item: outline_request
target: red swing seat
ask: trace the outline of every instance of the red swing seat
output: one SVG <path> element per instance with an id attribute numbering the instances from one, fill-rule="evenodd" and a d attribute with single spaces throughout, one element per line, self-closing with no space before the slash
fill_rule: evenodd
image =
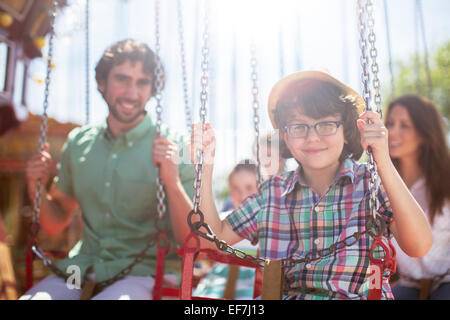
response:
<path id="1" fill-rule="evenodd" d="M 162 246 L 158 240 L 157 264 L 153 294 L 153 300 L 159 300 L 165 297 L 179 298 L 181 300 L 221 300 L 212 298 L 192 296 L 192 291 L 195 286 L 194 269 L 194 264 L 196 259 L 199 255 L 211 261 L 227 264 L 231 266 L 241 266 L 255 269 L 255 278 L 253 298 L 260 296 L 262 292 L 262 275 L 261 268 L 249 261 L 212 249 L 201 249 L 199 238 L 192 232 L 185 241 L 183 248 L 176 249 L 177 254 L 182 258 L 182 271 L 181 284 L 179 288 L 171 288 L 163 286 L 164 267 L 164 261 L 165 257 L 172 249 Z M 191 238 L 195 239 L 197 243 L 197 247 L 189 247 L 187 244 Z M 167 237 L 161 233 L 159 240 L 163 239 L 166 241 Z"/>

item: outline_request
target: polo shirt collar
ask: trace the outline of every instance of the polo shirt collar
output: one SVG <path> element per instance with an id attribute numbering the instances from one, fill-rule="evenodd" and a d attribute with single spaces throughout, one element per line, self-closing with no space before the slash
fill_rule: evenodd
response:
<path id="1" fill-rule="evenodd" d="M 142 121 L 135 126 L 135 127 L 128 131 L 123 134 L 125 137 L 126 143 L 134 143 L 134 142 L 139 140 L 147 134 L 148 132 L 152 127 L 152 121 L 150 116 L 147 111 Z"/>
<path id="2" fill-rule="evenodd" d="M 355 180 L 354 163 L 353 159 L 346 158 L 342 164 L 332 184 L 336 184 L 339 182 L 343 183 L 349 181 L 353 184 Z M 309 188 L 309 186 L 304 179 L 302 173 L 301 175 L 302 170 L 302 166 L 300 164 L 297 170 L 296 170 L 288 177 L 286 187 L 281 196 L 285 196 L 289 193 L 292 192 L 297 184 L 301 186 Z"/>
<path id="3" fill-rule="evenodd" d="M 147 111 L 144 117 L 141 122 L 140 122 L 134 127 L 130 130 L 126 132 L 119 135 L 116 139 L 124 139 L 124 142 L 128 144 L 132 144 L 140 139 L 146 135 L 154 126 L 153 122 L 148 112 Z M 108 140 L 112 140 L 114 138 L 109 128 L 108 120 L 106 119 L 103 125 L 104 135 Z"/>

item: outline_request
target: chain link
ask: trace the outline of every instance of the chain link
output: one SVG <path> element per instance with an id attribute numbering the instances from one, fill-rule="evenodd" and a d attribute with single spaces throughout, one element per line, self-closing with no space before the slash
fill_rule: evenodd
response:
<path id="1" fill-rule="evenodd" d="M 342 240 L 332 244 L 330 247 L 315 251 L 312 250 L 306 253 L 304 258 L 300 259 L 288 258 L 283 260 L 284 267 L 293 267 L 298 264 L 303 263 L 309 263 L 313 261 L 319 260 L 327 256 L 334 254 L 347 247 L 351 247 L 359 241 L 362 236 L 367 234 L 372 237 L 381 237 L 386 230 L 386 223 L 381 219 L 375 219 L 371 216 L 369 216 L 366 222 L 364 231 L 360 232 L 356 232 Z M 200 216 L 200 221 L 193 221 L 193 219 L 195 212 L 191 211 L 188 216 L 188 223 L 191 229 L 196 235 L 214 243 L 218 249 L 231 255 L 242 259 L 255 265 L 263 268 L 265 264 L 265 259 L 259 258 L 249 255 L 238 249 L 232 247 L 222 240 L 219 240 L 208 224 L 205 223 L 203 213 L 199 210 L 197 214 Z"/>
<path id="2" fill-rule="evenodd" d="M 49 87 L 50 89 L 52 71 L 54 42 L 55 34 L 55 22 L 57 14 L 58 0 L 53 0 L 50 17 L 50 34 L 46 73 L 44 94 L 43 109 L 42 122 L 40 128 L 39 147 L 38 151 L 39 153 L 44 151 L 47 140 L 48 120 L 48 116 L 47 112 L 49 104 Z M 33 210 L 31 227 L 30 231 L 32 239 L 35 241 L 40 228 L 39 222 L 40 208 L 42 197 L 42 188 L 46 188 L 42 184 L 41 178 L 37 181 L 37 186 L 33 203 Z"/>
<path id="3" fill-rule="evenodd" d="M 159 22 L 160 16 L 160 0 L 156 0 L 155 3 L 155 66 L 156 64 L 155 71 L 155 88 L 156 109 L 155 107 L 156 113 L 156 131 L 159 136 L 161 131 L 162 117 L 161 119 L 162 110 L 162 106 L 161 102 L 162 98 L 162 93 L 163 81 L 162 76 L 163 72 L 162 67 L 162 63 L 160 57 L 160 20 Z"/>
<path id="4" fill-rule="evenodd" d="M 38 152 L 41 152 L 45 150 L 45 145 L 47 141 L 47 136 L 48 124 L 47 126 L 48 116 L 47 112 L 49 105 L 49 97 L 52 74 L 53 55 L 55 32 L 55 22 L 57 14 L 58 4 L 58 0 L 53 0 L 50 15 L 50 34 L 47 61 L 47 65 L 45 83 L 43 109 L 42 122 L 40 128 L 39 147 Z M 29 248 L 34 254 L 36 256 L 42 260 L 45 266 L 58 276 L 67 279 L 67 275 L 56 267 L 53 263 L 37 245 L 37 237 L 40 230 L 39 215 L 40 217 L 40 208 L 42 200 L 42 188 L 46 188 L 39 179 L 33 203 L 32 221 L 30 227 L 30 239 Z"/>
<path id="5" fill-rule="evenodd" d="M 162 115 L 162 93 L 163 81 L 162 76 L 163 72 L 162 69 L 162 65 L 160 57 L 160 0 L 155 0 L 155 33 L 156 37 L 155 46 L 155 62 L 156 66 L 155 71 L 156 80 L 155 84 L 156 88 L 156 96 L 155 94 L 156 102 L 156 132 L 158 137 L 161 133 Z M 166 211 L 166 207 L 164 201 L 165 197 L 165 193 L 163 184 L 160 178 L 160 172 L 158 167 L 158 176 L 156 180 L 157 190 L 157 207 L 158 217 L 162 219 Z"/>
<path id="6" fill-rule="evenodd" d="M 376 55 L 374 27 L 373 11 L 373 7 L 370 0 L 366 0 L 366 5 L 363 4 L 363 0 L 358 0 L 358 18 L 360 34 L 361 63 L 362 69 L 362 78 L 364 89 L 364 93 L 363 97 L 366 104 L 365 110 L 372 110 L 371 99 L 371 91 L 369 86 L 370 80 L 369 63 L 369 59 L 367 55 L 367 28 L 366 21 L 369 20 L 369 41 L 371 45 L 372 71 L 375 71 L 373 86 L 378 88 L 376 91 L 376 99 L 377 109 L 381 110 L 381 100 L 379 92 L 378 67 L 376 60 Z M 370 173 L 369 186 L 371 202 L 371 210 L 372 216 L 375 220 L 380 205 L 377 195 L 378 193 L 380 182 L 377 171 L 377 167 L 370 148 L 367 151 L 369 157 L 368 168 Z"/>
<path id="7" fill-rule="evenodd" d="M 300 259 L 286 259 L 284 263 L 284 267 L 292 267 L 299 263 L 303 263 L 307 264 L 313 261 L 319 260 L 325 257 L 333 254 L 348 247 L 352 246 L 358 242 L 362 236 L 367 234 L 373 238 L 382 236 L 386 229 L 386 223 L 381 219 L 374 220 L 372 216 L 369 216 L 366 222 L 365 226 L 365 230 L 361 232 L 360 231 L 356 232 L 342 240 L 334 243 L 330 247 L 315 251 L 311 251 L 306 254 L 304 258 Z"/>
<path id="8" fill-rule="evenodd" d="M 209 68 L 209 46 L 208 39 L 209 41 L 208 26 L 208 0 L 204 0 L 204 29 L 202 38 L 203 40 L 201 52 L 202 55 L 201 68 L 202 73 L 201 78 L 201 87 L 200 100 L 201 104 L 200 109 L 200 119 L 202 123 L 202 131 L 206 124 L 207 106 L 208 98 Z M 194 191 L 194 196 L 193 203 L 194 207 L 193 210 L 197 215 L 201 203 L 201 199 L 200 190 L 202 186 L 202 179 L 203 167 L 204 153 L 200 149 L 197 153 L 195 168 Z"/>
<path id="9" fill-rule="evenodd" d="M 432 94 L 433 88 L 430 70 L 428 54 L 428 49 L 424 21 L 422 5 L 422 0 L 416 0 L 415 3 L 416 18 L 415 16 L 417 26 L 416 27 L 416 37 L 418 38 L 419 28 L 420 24 L 420 32 L 422 36 L 423 47 L 424 53 L 424 60 L 425 70 L 427 82 L 427 95 L 429 99 L 432 99 Z M 419 51 L 418 47 L 419 47 L 418 39 L 417 40 L 417 49 L 416 47 L 417 55 L 417 59 L 419 59 Z M 418 80 L 420 83 L 420 70 L 417 70 L 418 76 L 417 82 Z M 418 68 L 420 68 L 420 63 L 418 60 Z"/>
<path id="10" fill-rule="evenodd" d="M 101 290 L 121 279 L 122 279 L 128 275 L 136 265 L 142 262 L 145 258 L 146 254 L 150 248 L 154 247 L 157 243 L 159 232 L 156 232 L 149 236 L 150 241 L 148 241 L 146 246 L 139 254 L 130 265 L 123 269 L 113 277 L 103 281 L 97 283 L 97 287 L 101 289 Z"/>
<path id="11" fill-rule="evenodd" d="M 375 24 L 373 14 L 373 7 L 372 0 L 367 0 L 366 6 L 366 10 L 368 17 L 367 22 L 369 29 L 368 39 L 370 46 L 370 57 L 372 62 L 371 69 L 373 77 L 372 84 L 374 91 L 374 102 L 376 106 L 378 112 L 381 118 L 383 117 L 382 109 L 381 106 L 380 81 L 378 77 L 379 68 L 376 58 L 377 60 L 376 38 L 374 30 L 374 26 Z"/>
<path id="12" fill-rule="evenodd" d="M 260 186 L 262 181 L 261 178 L 261 172 L 260 149 L 260 139 L 259 122 L 260 124 L 259 109 L 260 105 L 259 100 L 258 77 L 257 66 L 256 49 L 254 44 L 252 44 L 250 49 L 251 53 L 251 70 L 252 88 L 252 92 L 253 102 L 252 104 L 254 113 L 253 116 L 253 120 L 255 133 L 256 145 L 256 153 L 257 171 L 256 173 L 257 177 L 256 181 L 258 186 Z"/>
<path id="13" fill-rule="evenodd" d="M 368 48 L 366 34 L 367 32 L 365 12 L 365 8 L 362 2 L 364 0 L 358 0 L 358 27 L 360 39 L 359 38 L 359 43 L 361 54 L 360 61 L 362 69 L 362 73 L 361 78 L 363 86 L 363 92 L 362 96 L 365 101 L 366 106 L 365 109 L 370 108 L 371 98 L 371 92 L 369 87 L 370 79 L 370 75 L 368 69 L 369 59 L 367 55 L 367 46 Z"/>
<path id="14" fill-rule="evenodd" d="M 192 120 L 191 112 L 189 104 L 189 96 L 188 92 L 189 90 L 188 85 L 187 72 L 186 59 L 186 55 L 184 41 L 184 33 L 183 20 L 182 7 L 181 0 L 177 0 L 177 11 L 178 25 L 178 29 L 180 48 L 180 53 L 182 74 L 183 90 L 183 94 L 185 110 L 185 119 L 188 132 L 190 134 L 192 130 L 191 126 L 193 121 Z"/>
<path id="15" fill-rule="evenodd" d="M 383 0 L 384 12 L 385 21 L 386 27 L 386 31 L 387 49 L 389 65 L 390 77 L 391 93 L 391 97 L 395 97 L 395 93 L 394 72 L 393 67 L 392 50 L 391 46 L 390 25 L 390 21 L 388 11 L 388 5 L 387 0 Z"/>
<path id="16" fill-rule="evenodd" d="M 217 238 L 217 237 L 208 224 L 204 222 L 204 217 L 203 213 L 199 209 L 196 213 L 193 209 L 188 216 L 188 224 L 190 228 L 196 235 L 209 241 L 214 242 L 216 246 L 219 250 L 231 255 L 242 259 L 255 265 L 260 267 L 264 267 L 265 263 L 264 259 L 254 257 L 245 253 L 244 251 L 234 248 L 229 245 L 224 241 Z M 195 215 L 199 216 L 200 221 L 193 221 Z M 200 230 L 203 228 L 205 231 Z"/>
<path id="17" fill-rule="evenodd" d="M 85 60 L 86 86 L 85 91 L 86 97 L 86 124 L 89 124 L 90 120 L 90 40 L 90 30 L 89 26 L 90 18 L 90 0 L 86 0 L 85 9 L 85 46 L 86 44 L 85 53 Z"/>

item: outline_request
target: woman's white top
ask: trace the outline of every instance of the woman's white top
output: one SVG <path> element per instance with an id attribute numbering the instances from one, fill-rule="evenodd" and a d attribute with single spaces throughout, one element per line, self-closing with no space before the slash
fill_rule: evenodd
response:
<path id="1" fill-rule="evenodd" d="M 401 275 L 400 280 L 400 284 L 410 287 L 418 287 L 419 283 L 407 278 L 420 279 L 430 279 L 445 274 L 450 268 L 450 202 L 447 201 L 440 215 L 435 215 L 434 222 L 431 226 L 433 241 L 432 247 L 424 257 L 420 258 L 411 258 L 401 250 L 394 238 L 392 242 L 396 249 L 397 253 L 397 265 Z M 430 223 L 429 210 L 429 203 L 426 192 L 426 184 L 423 176 L 410 189 L 410 191 L 425 213 Z M 437 288 L 441 282 L 450 282 L 450 274 L 439 281 L 433 283 L 432 291 Z"/>

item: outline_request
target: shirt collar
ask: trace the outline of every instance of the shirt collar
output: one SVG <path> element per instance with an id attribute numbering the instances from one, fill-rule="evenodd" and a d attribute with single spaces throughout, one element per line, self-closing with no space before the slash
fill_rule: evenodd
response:
<path id="1" fill-rule="evenodd" d="M 148 133 L 148 131 L 154 127 L 153 122 L 148 112 L 147 111 L 143 119 L 143 120 L 130 130 L 126 132 L 119 135 L 116 139 L 124 139 L 124 142 L 128 144 L 132 144 L 140 139 Z M 114 138 L 109 128 L 108 120 L 106 119 L 103 125 L 104 134 L 105 138 L 109 140 L 113 140 Z"/>
<path id="2" fill-rule="evenodd" d="M 334 183 L 338 183 L 336 182 L 342 181 L 344 182 L 350 180 L 351 184 L 355 182 L 355 161 L 350 158 L 346 158 L 342 164 L 340 169 L 333 182 Z"/>
<path id="3" fill-rule="evenodd" d="M 336 184 L 339 182 L 345 182 L 349 180 L 352 184 L 355 181 L 354 162 L 351 158 L 346 158 L 342 164 L 334 180 L 333 181 L 332 185 Z M 297 184 L 301 186 L 309 188 L 309 186 L 301 175 L 302 168 L 300 164 L 297 170 L 296 170 L 288 177 L 286 187 L 284 191 L 281 196 L 285 196 L 289 193 L 293 191 L 296 185 Z"/>

